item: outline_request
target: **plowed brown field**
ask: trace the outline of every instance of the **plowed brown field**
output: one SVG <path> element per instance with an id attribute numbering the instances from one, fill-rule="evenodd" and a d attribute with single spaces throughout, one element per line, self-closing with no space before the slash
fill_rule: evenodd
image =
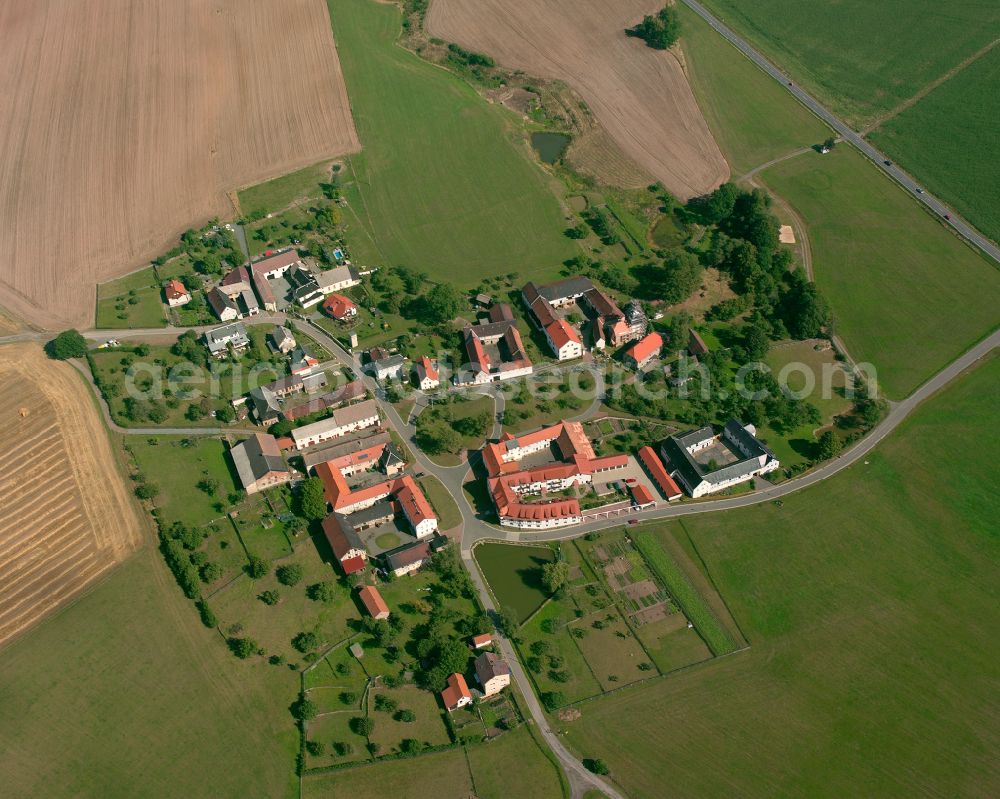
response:
<path id="1" fill-rule="evenodd" d="M 729 177 L 729 168 L 697 104 L 679 61 L 673 53 L 650 49 L 640 40 L 625 36 L 624 29 L 663 6 L 663 0 L 511 0 L 432 0 L 426 20 L 427 33 L 491 55 L 506 67 L 521 69 L 540 77 L 563 80 L 580 94 L 622 151 L 682 199 L 708 191 Z"/>
<path id="2" fill-rule="evenodd" d="M 0 463 L 5 464 L 0 479 L 0 646 L 87 586 L 91 581 L 136 548 L 140 540 L 140 521 L 121 476 L 116 469 L 106 430 L 79 376 L 70 365 L 48 361 L 37 344 L 0 347 L 0 448 Z"/>
<path id="3" fill-rule="evenodd" d="M 233 212 L 224 192 L 359 148 L 325 3 L 320 0 L 96 0 L 89 2 L 35 1 L 0 3 L 0 220 L 0 303 L 31 321 L 48 327 L 93 324 L 94 284 L 125 272 L 168 247 L 184 229 Z"/>

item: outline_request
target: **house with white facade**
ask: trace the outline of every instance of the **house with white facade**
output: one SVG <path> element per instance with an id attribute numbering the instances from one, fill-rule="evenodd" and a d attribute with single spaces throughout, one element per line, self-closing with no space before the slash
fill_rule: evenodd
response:
<path id="1" fill-rule="evenodd" d="M 236 322 L 207 331 L 204 335 L 209 352 L 213 357 L 220 358 L 231 352 L 241 352 L 250 346 L 250 341 L 245 327 L 242 323 Z"/>
<path id="2" fill-rule="evenodd" d="M 302 450 L 319 443 L 346 435 L 357 430 L 376 425 L 379 421 L 378 405 L 373 399 L 334 410 L 329 418 L 292 430 L 290 434 L 297 450 Z"/>
<path id="3" fill-rule="evenodd" d="M 507 663 L 499 656 L 492 652 L 485 652 L 476 658 L 474 663 L 477 682 L 482 686 L 482 692 L 484 697 L 495 695 L 511 684 L 511 670 Z"/>
<path id="4" fill-rule="evenodd" d="M 428 356 L 422 356 L 415 365 L 415 371 L 418 387 L 424 391 L 429 391 L 438 388 L 440 384 L 440 375 L 436 365 Z"/>
<path id="5" fill-rule="evenodd" d="M 780 467 L 780 463 L 774 455 L 756 436 L 754 425 L 745 425 L 732 418 L 725 426 L 721 435 L 716 435 L 710 426 L 683 434 L 667 437 L 662 446 L 662 454 L 669 472 L 691 497 L 695 498 L 714 493 L 774 471 Z"/>

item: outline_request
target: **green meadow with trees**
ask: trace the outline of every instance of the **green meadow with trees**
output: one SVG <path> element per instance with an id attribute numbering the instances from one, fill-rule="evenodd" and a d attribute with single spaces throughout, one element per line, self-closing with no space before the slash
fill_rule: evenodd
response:
<path id="1" fill-rule="evenodd" d="M 329 0 L 330 15 L 363 152 L 349 158 L 343 184 L 350 227 L 365 230 L 383 260 L 427 271 L 431 278 L 470 288 L 485 276 L 509 272 L 512 266 L 539 278 L 556 277 L 559 264 L 578 250 L 563 234 L 562 214 L 545 172 L 530 159 L 512 116 L 483 100 L 466 82 L 396 45 L 403 17 L 397 7 L 368 0 Z"/>
<path id="2" fill-rule="evenodd" d="M 990 795 L 1000 777 L 993 754 L 1000 740 L 1000 723 L 993 704 L 1000 651 L 995 631 L 1000 624 L 996 590 L 1000 545 L 995 531 L 1000 502 L 993 486 L 1000 439 L 990 433 L 996 421 L 995 388 L 1000 377 L 1000 359 L 993 357 L 928 402 L 865 459 L 834 477 L 777 503 L 644 525 L 637 529 L 686 548 L 719 590 L 750 644 L 749 650 L 586 704 L 581 719 L 556 725 L 580 757 L 604 759 L 613 778 L 630 797 L 662 796 L 664 758 L 671 764 L 669 782 L 678 795 L 727 795 L 737 784 L 743 797 L 786 795 L 832 797 L 858 794 L 859 786 L 869 795 Z"/>

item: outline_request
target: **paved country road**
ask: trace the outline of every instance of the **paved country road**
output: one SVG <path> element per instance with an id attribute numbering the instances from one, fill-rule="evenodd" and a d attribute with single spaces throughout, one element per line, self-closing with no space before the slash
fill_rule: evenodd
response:
<path id="1" fill-rule="evenodd" d="M 936 197 L 871 144 L 859 133 L 844 122 L 798 85 L 787 75 L 709 11 L 696 0 L 681 0 L 690 8 L 762 70 L 781 84 L 802 104 L 827 124 L 844 140 L 850 143 L 885 173 L 898 183 L 942 221 L 963 237 L 972 245 L 996 261 L 1000 262 L 1000 247 L 977 231 L 974 227 Z M 991 154 L 988 143 L 984 143 L 984 153 Z"/>
<path id="2" fill-rule="evenodd" d="M 622 518 L 602 520 L 550 532 L 538 533 L 503 530 L 479 519 L 465 497 L 463 486 L 471 477 L 469 464 L 465 463 L 452 467 L 439 466 L 424 455 L 414 443 L 415 426 L 400 417 L 372 377 L 362 372 L 357 355 L 348 352 L 327 333 L 307 320 L 298 320 L 317 342 L 326 347 L 338 362 L 351 368 L 374 394 L 389 425 L 409 444 L 420 467 L 440 480 L 455 500 L 462 517 L 461 559 L 470 573 L 485 609 L 495 610 L 492 597 L 473 559 L 472 548 L 482 540 L 521 541 L 553 541 L 569 539 L 592 531 L 622 526 Z M 706 501 L 681 501 L 634 514 L 627 518 L 645 521 L 727 510 L 769 502 L 820 482 L 859 461 L 911 414 L 916 407 L 1000 346 L 1000 333 L 998 329 L 932 377 L 904 400 L 891 405 L 886 417 L 869 433 L 830 462 L 797 478 L 747 495 Z M 550 729 L 529 680 L 508 641 L 501 638 L 499 643 L 533 720 L 563 767 L 570 781 L 574 799 L 581 798 L 588 788 L 595 787 L 611 799 L 625 799 L 608 782 L 586 770 Z M 119 433 L 144 435 L 167 434 L 194 435 L 216 435 L 244 432 L 237 428 L 122 428 L 114 423 L 85 362 L 73 362 L 90 385 L 109 427 Z M 37 332 L 0 338 L 0 342 L 30 340 L 43 341 L 51 336 Z M 86 331 L 89 338 L 122 336 L 120 331 Z M 492 386 L 484 386 L 479 392 L 496 397 Z M 591 406 L 580 416 L 589 417 L 597 406 Z"/>

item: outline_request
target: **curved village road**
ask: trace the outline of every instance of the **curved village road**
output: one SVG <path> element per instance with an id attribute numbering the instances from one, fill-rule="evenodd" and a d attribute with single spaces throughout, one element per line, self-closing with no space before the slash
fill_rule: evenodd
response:
<path id="1" fill-rule="evenodd" d="M 432 463 L 415 445 L 416 426 L 401 418 L 372 377 L 362 371 L 358 355 L 350 353 L 324 331 L 307 320 L 298 320 L 316 341 L 327 348 L 340 363 L 351 368 L 374 394 L 384 415 L 399 435 L 412 445 L 413 455 L 422 468 L 439 479 L 453 497 L 463 519 L 462 528 L 461 559 L 470 573 L 485 609 L 496 612 L 493 599 L 472 557 L 472 550 L 476 543 L 486 540 L 517 541 L 555 541 L 573 538 L 589 532 L 622 525 L 622 518 L 601 520 L 546 533 L 525 533 L 502 530 L 478 518 L 466 499 L 463 487 L 471 471 L 466 461 L 451 468 Z M 772 501 L 825 480 L 860 460 L 910 415 L 917 406 L 1000 346 L 1000 330 L 997 330 L 936 374 L 905 399 L 891 406 L 886 416 L 874 429 L 835 459 L 801 477 L 742 496 L 669 505 L 632 514 L 629 519 L 649 520 L 728 510 Z M 546 718 L 533 692 L 532 686 L 508 640 L 497 637 L 535 724 L 562 765 L 571 782 L 573 799 L 581 797 L 589 787 L 595 787 L 611 799 L 625 799 L 604 780 L 588 771 L 566 748 L 547 724 Z M 79 361 L 71 361 L 86 379 L 110 428 L 119 433 L 131 435 L 177 434 L 182 435 L 217 435 L 239 431 L 233 428 L 122 428 L 114 422 L 86 364 Z M 7 341 L 42 340 L 47 337 L 39 332 L 0 337 L 0 344 Z M 502 409 L 503 396 L 491 386 L 485 386 L 478 392 L 495 397 L 498 409 Z M 84 334 L 92 339 L 123 334 L 119 331 L 88 331 Z M 596 401 L 579 418 L 591 417 L 598 406 Z M 493 433 L 501 426 L 495 423 Z"/>
<path id="2" fill-rule="evenodd" d="M 899 184 L 943 222 L 964 238 L 972 245 L 1000 263 L 1000 246 L 978 232 L 974 227 L 926 189 L 862 136 L 795 83 L 783 72 L 696 0 L 681 0 L 690 8 L 762 70 L 785 87 L 797 100 L 828 125 L 844 140 L 850 143 L 886 174 Z"/>

